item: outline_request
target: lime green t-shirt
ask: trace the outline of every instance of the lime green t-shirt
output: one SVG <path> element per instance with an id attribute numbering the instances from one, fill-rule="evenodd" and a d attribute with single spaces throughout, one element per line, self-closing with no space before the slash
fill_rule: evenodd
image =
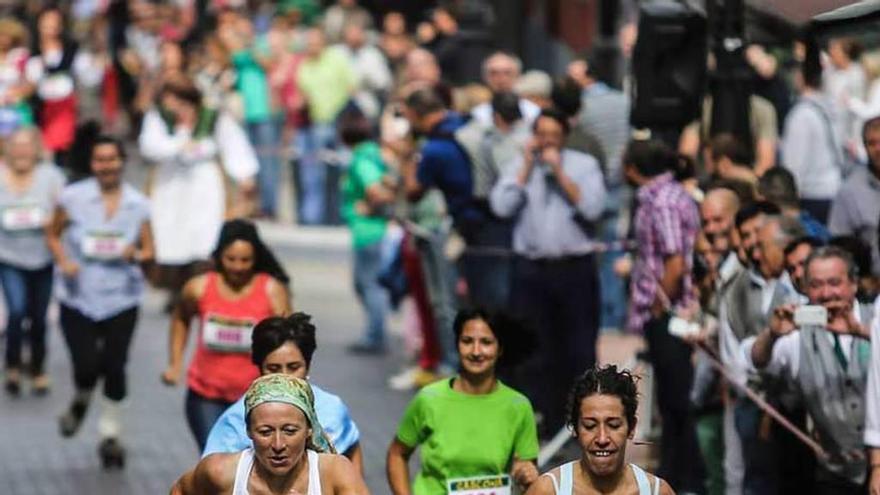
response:
<path id="1" fill-rule="evenodd" d="M 354 247 L 359 248 L 380 242 L 385 234 L 387 223 L 387 219 L 381 216 L 366 216 L 357 212 L 355 206 L 358 201 L 365 201 L 367 188 L 381 181 L 386 172 L 385 166 L 382 160 L 378 143 L 368 141 L 359 144 L 354 148 L 351 163 L 341 186 L 343 198 L 342 207 L 342 216 L 347 222 L 351 230 Z"/>
<path id="2" fill-rule="evenodd" d="M 354 73 L 345 54 L 335 47 L 330 47 L 325 49 L 317 59 L 307 59 L 303 60 L 298 70 L 297 81 L 299 88 L 306 97 L 308 104 L 309 117 L 313 122 L 323 124 L 331 123 L 349 100 L 356 83 Z"/>
<path id="3" fill-rule="evenodd" d="M 453 390 L 450 380 L 441 380 L 422 389 L 409 404 L 398 427 L 397 440 L 412 448 L 421 447 L 421 470 L 415 480 L 413 491 L 414 495 L 446 495 L 446 480 L 457 478 L 509 474 L 514 457 L 521 460 L 537 459 L 539 447 L 533 410 L 527 398 L 499 381 L 494 391 L 484 395 L 470 395 Z"/>

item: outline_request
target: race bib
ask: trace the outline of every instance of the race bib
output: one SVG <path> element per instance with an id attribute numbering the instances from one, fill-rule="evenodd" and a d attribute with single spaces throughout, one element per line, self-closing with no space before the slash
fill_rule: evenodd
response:
<path id="1" fill-rule="evenodd" d="M 74 82 L 68 73 L 56 73 L 43 78 L 38 85 L 38 93 L 41 99 L 52 101 L 64 99 L 72 94 L 74 89 Z"/>
<path id="2" fill-rule="evenodd" d="M 489 476 L 483 476 L 453 479 L 447 481 L 447 487 L 448 495 L 511 495 L 511 488 L 510 477 L 507 475 L 493 475 Z"/>
<path id="3" fill-rule="evenodd" d="M 41 207 L 33 205 L 15 205 L 7 207 L 2 210 L 2 226 L 4 230 L 11 231 L 16 231 L 35 230 L 43 228 L 46 220 L 46 216 L 44 211 Z"/>
<path id="4" fill-rule="evenodd" d="M 93 231 L 85 234 L 82 241 L 81 248 L 85 257 L 93 260 L 106 261 L 111 261 L 118 260 L 122 258 L 127 245 L 124 235 L 120 232 L 98 231 Z"/>
<path id="5" fill-rule="evenodd" d="M 203 342 L 209 349 L 222 352 L 249 353 L 251 348 L 251 335 L 255 322 L 250 319 L 230 317 L 218 315 L 206 315 L 203 324 Z"/>

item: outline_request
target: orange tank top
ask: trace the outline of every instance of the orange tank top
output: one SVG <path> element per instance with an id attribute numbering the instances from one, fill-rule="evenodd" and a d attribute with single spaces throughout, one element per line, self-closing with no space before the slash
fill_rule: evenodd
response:
<path id="1" fill-rule="evenodd" d="M 195 354 L 188 371 L 187 382 L 189 388 L 202 397 L 235 403 L 244 393 L 250 384 L 259 374 L 259 369 L 251 362 L 251 333 L 254 326 L 263 319 L 275 315 L 266 288 L 271 276 L 261 273 L 257 274 L 250 290 L 243 298 L 232 300 L 226 299 L 219 292 L 219 273 L 209 272 L 204 293 L 198 303 L 199 333 Z"/>

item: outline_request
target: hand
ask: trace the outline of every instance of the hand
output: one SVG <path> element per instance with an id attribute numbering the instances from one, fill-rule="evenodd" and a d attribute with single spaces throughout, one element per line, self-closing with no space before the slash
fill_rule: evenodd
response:
<path id="1" fill-rule="evenodd" d="M 531 462 L 522 461 L 520 462 L 515 462 L 513 468 L 512 477 L 516 483 L 523 487 L 527 487 L 536 481 L 540 474 L 535 465 Z"/>
<path id="2" fill-rule="evenodd" d="M 122 253 L 122 259 L 128 262 L 133 262 L 138 261 L 138 257 L 136 249 L 134 245 L 129 245 L 125 247 Z"/>
<path id="3" fill-rule="evenodd" d="M 851 302 L 839 301 L 832 301 L 825 305 L 828 310 L 829 321 L 826 327 L 829 331 L 839 334 L 852 335 L 869 338 L 869 331 L 856 320 Z"/>
<path id="4" fill-rule="evenodd" d="M 796 329 L 793 318 L 795 308 L 795 304 L 783 304 L 773 309 L 769 324 L 769 329 L 772 335 L 776 338 L 789 334 Z"/>
<path id="5" fill-rule="evenodd" d="M 880 495 L 880 467 L 874 467 L 870 470 L 869 487 L 869 495 Z"/>
<path id="6" fill-rule="evenodd" d="M 69 278 L 73 278 L 77 276 L 79 271 L 79 265 L 73 261 L 65 260 L 58 265 L 64 277 Z"/>
<path id="7" fill-rule="evenodd" d="M 161 380 L 165 385 L 172 386 L 176 386 L 180 380 L 181 374 L 181 370 L 180 366 L 173 365 L 169 365 L 166 369 L 161 375 Z"/>
<path id="8" fill-rule="evenodd" d="M 614 272 L 618 277 L 623 278 L 627 277 L 631 274 L 633 267 L 633 262 L 631 257 L 627 256 L 623 256 L 614 261 L 613 268 Z"/>
<path id="9" fill-rule="evenodd" d="M 559 149 L 551 147 L 547 147 L 542 149 L 541 153 L 541 157 L 542 161 L 549 165 L 554 173 L 558 173 L 561 169 L 561 154 Z"/>

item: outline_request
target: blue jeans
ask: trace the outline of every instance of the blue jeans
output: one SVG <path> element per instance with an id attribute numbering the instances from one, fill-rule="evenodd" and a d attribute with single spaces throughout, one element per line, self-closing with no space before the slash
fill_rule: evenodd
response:
<path id="1" fill-rule="evenodd" d="M 458 359 L 457 344 L 453 330 L 453 324 L 456 312 L 455 289 L 456 273 L 454 267 L 445 256 L 444 249 L 447 238 L 447 233 L 442 231 L 433 233 L 427 238 L 416 236 L 416 245 L 421 262 L 426 290 L 433 314 L 436 326 L 437 338 L 442 353 L 441 364 L 458 370 Z"/>
<path id="2" fill-rule="evenodd" d="M 215 399 L 209 399 L 201 396 L 190 389 L 188 389 L 185 401 L 185 412 L 188 425 L 197 442 L 200 453 L 204 451 L 205 445 L 211 429 L 216 421 L 231 404 L 233 403 Z"/>
<path id="3" fill-rule="evenodd" d="M 734 411 L 734 418 L 736 429 L 741 441 L 745 471 L 743 479 L 743 495 L 761 495 L 778 493 L 778 464 L 776 460 L 777 452 L 772 438 L 762 439 L 760 434 L 761 424 L 763 413 L 754 402 L 744 397 L 737 400 Z"/>
<path id="4" fill-rule="evenodd" d="M 246 126 L 248 136 L 256 154 L 259 166 L 257 178 L 260 196 L 260 208 L 262 213 L 272 216 L 277 214 L 277 200 L 280 170 L 279 157 L 281 134 L 281 123 L 277 119 L 257 122 L 248 122 Z"/>
<path id="5" fill-rule="evenodd" d="M 383 346 L 385 342 L 385 317 L 388 311 L 389 303 L 388 293 L 378 280 L 382 265 L 381 241 L 374 244 L 354 249 L 354 284 L 356 293 L 360 302 L 366 311 L 367 315 L 367 326 L 364 343 L 370 346 Z"/>
<path id="6" fill-rule="evenodd" d="M 622 251 L 610 251 L 600 254 L 599 270 L 601 293 L 601 328 L 613 328 L 622 329 L 624 325 L 626 316 L 626 287 L 623 279 L 615 273 L 613 267 L 615 262 L 626 253 Z M 601 222 L 601 241 L 608 242 L 623 238 L 625 234 L 620 227 L 622 217 L 629 213 L 622 210 L 624 199 L 624 186 L 619 185 L 615 186 L 609 186 L 605 210 Z"/>
<path id="7" fill-rule="evenodd" d="M 45 339 L 46 327 L 46 314 L 51 295 L 53 275 L 52 265 L 36 270 L 26 270 L 0 263 L 0 280 L 8 313 L 5 363 L 7 368 L 20 368 L 24 321 L 29 323 L 30 370 L 33 375 L 42 374 L 46 351 Z"/>
<path id="8" fill-rule="evenodd" d="M 301 129 L 297 135 L 297 143 L 301 156 L 298 169 L 299 191 L 301 195 L 298 214 L 299 222 L 307 225 L 322 224 L 326 222 L 328 210 L 335 206 L 328 204 L 328 169 L 331 165 L 320 160 L 320 153 L 324 150 L 332 149 L 336 143 L 336 132 L 333 123 L 319 124 L 315 123 L 309 127 Z"/>

